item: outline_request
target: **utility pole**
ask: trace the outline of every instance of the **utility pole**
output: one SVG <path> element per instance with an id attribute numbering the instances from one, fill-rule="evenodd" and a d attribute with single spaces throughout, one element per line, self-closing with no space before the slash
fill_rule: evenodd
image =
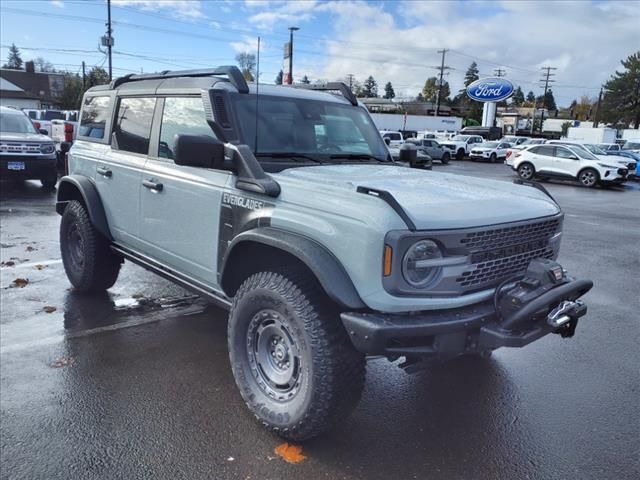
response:
<path id="1" fill-rule="evenodd" d="M 347 78 L 349 83 L 349 88 L 353 93 L 353 85 L 354 75 L 352 74 L 347 74 Z"/>
<path id="2" fill-rule="evenodd" d="M 293 82 L 293 32 L 299 30 L 299 27 L 289 27 L 290 34 L 289 51 L 289 70 L 288 83 L 290 86 Z"/>
<path id="3" fill-rule="evenodd" d="M 594 123 L 594 128 L 598 128 L 600 115 L 601 108 L 601 104 L 603 92 L 603 88 L 601 87 L 598 98 L 595 116 Z"/>
<path id="4" fill-rule="evenodd" d="M 108 60 L 108 68 L 109 80 L 112 81 L 112 52 L 113 40 L 112 35 L 111 12 L 111 0 L 107 0 L 108 17 L 106 27 L 107 25 L 107 38 Z"/>
<path id="5" fill-rule="evenodd" d="M 502 69 L 498 68 L 496 69 L 494 69 L 494 75 L 499 78 L 502 77 L 506 75 L 506 71 Z"/>
<path id="6" fill-rule="evenodd" d="M 542 136 L 543 129 L 544 113 L 544 109 L 546 105 L 546 97 L 548 90 L 549 84 L 556 81 L 550 78 L 556 74 L 550 72 L 553 70 L 557 70 L 557 68 L 548 66 L 546 67 L 541 67 L 541 70 L 547 73 L 543 73 L 543 77 L 540 81 L 544 81 L 544 92 L 542 105 L 540 125 L 540 133 Z M 534 121 L 535 119 L 535 107 L 534 109 Z"/>
<path id="7" fill-rule="evenodd" d="M 83 93 L 86 89 L 86 78 L 85 65 L 85 61 L 82 61 L 82 77 Z"/>
<path id="8" fill-rule="evenodd" d="M 435 115 L 439 117 L 439 111 L 441 103 L 443 80 L 444 71 L 450 69 L 450 67 L 445 65 L 445 56 L 448 49 L 444 49 L 437 52 L 442 54 L 441 65 L 438 67 L 432 67 L 440 71 L 439 80 L 437 100 L 436 107 Z"/>

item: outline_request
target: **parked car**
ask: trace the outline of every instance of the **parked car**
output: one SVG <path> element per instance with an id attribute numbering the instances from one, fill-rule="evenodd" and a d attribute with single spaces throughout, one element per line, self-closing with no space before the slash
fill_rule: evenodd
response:
<path id="1" fill-rule="evenodd" d="M 628 170 L 630 176 L 635 176 L 636 162 L 631 161 L 627 158 L 617 155 L 617 152 L 613 152 L 607 153 L 594 144 L 562 140 L 550 140 L 546 143 L 552 144 L 565 145 L 570 145 L 576 148 L 589 152 L 601 160 L 614 165 L 625 168 Z"/>
<path id="2" fill-rule="evenodd" d="M 593 187 L 600 185 L 622 184 L 626 179 L 629 170 L 617 165 L 612 165 L 602 161 L 585 149 L 567 144 L 562 145 L 545 144 L 541 145 L 535 145 L 519 151 L 508 157 L 507 162 L 518 174 L 523 180 L 531 180 L 536 177 L 544 179 L 571 179 L 578 180 L 584 187 Z"/>
<path id="3" fill-rule="evenodd" d="M 520 144 L 519 146 L 523 146 L 536 145 L 543 144 L 547 141 L 543 138 L 530 138 Z"/>
<path id="4" fill-rule="evenodd" d="M 517 136 L 511 135 L 507 135 L 509 136 L 503 136 L 499 141 L 503 142 L 508 143 L 513 147 L 513 146 L 517 146 L 526 142 L 531 139 L 528 137 Z"/>
<path id="5" fill-rule="evenodd" d="M 611 152 L 616 152 L 621 150 L 621 146 L 615 143 L 601 143 L 596 145 L 604 151 Z"/>
<path id="6" fill-rule="evenodd" d="M 478 135 L 482 137 L 486 140 L 498 140 L 503 137 L 503 132 L 502 128 L 498 127 L 469 126 L 464 128 L 460 130 L 459 134 L 470 135 Z"/>
<path id="7" fill-rule="evenodd" d="M 41 181 L 43 188 L 53 188 L 57 181 L 56 154 L 53 142 L 46 134 L 45 130 L 37 130 L 28 116 L 22 111 L 6 107 L 0 107 L 0 151 L 1 175 L 2 179 L 37 179 Z"/>
<path id="8" fill-rule="evenodd" d="M 469 156 L 472 161 L 483 160 L 493 163 L 498 161 L 502 162 L 506 159 L 508 150 L 511 146 L 509 143 L 501 141 L 493 141 L 489 142 L 484 142 L 473 147 Z"/>
<path id="9" fill-rule="evenodd" d="M 629 175 L 629 178 L 633 177 L 633 178 L 640 181 L 640 153 L 637 153 L 630 150 L 622 150 L 615 152 L 616 155 L 627 158 L 636 162 L 635 176 Z"/>
<path id="10" fill-rule="evenodd" d="M 388 146 L 389 151 L 394 161 L 407 164 L 406 166 L 423 169 L 432 170 L 432 158 L 421 150 L 411 142 L 408 141 L 399 147 L 395 146 Z M 415 147 L 416 153 L 415 159 L 407 162 L 403 159 L 402 151 L 414 149 Z"/>
<path id="11" fill-rule="evenodd" d="M 451 158 L 450 151 L 442 146 L 435 139 L 423 138 L 421 139 L 411 139 L 406 141 L 417 146 L 419 151 L 427 155 L 432 159 L 441 161 L 442 164 L 448 164 Z"/>
<path id="12" fill-rule="evenodd" d="M 450 140 L 440 142 L 440 145 L 450 150 L 450 154 L 458 160 L 463 160 L 470 152 L 473 147 L 484 142 L 484 137 L 477 135 L 466 135 L 460 134 L 455 136 Z"/>
<path id="13" fill-rule="evenodd" d="M 404 143 L 404 139 L 402 133 L 395 131 L 383 130 L 379 132 L 383 139 L 388 139 L 388 145 L 398 147 Z"/>
<path id="14" fill-rule="evenodd" d="M 640 153 L 640 139 L 630 139 L 632 140 L 627 140 L 620 150 L 623 150 L 632 151 L 636 153 Z"/>
<path id="15" fill-rule="evenodd" d="M 592 281 L 573 279 L 556 260 L 562 236 L 563 213 L 557 202 L 535 186 L 411 169 L 395 164 L 366 109 L 344 83 L 295 87 L 261 85 L 258 117 L 255 85 L 247 83 L 237 66 L 207 70 L 128 75 L 89 89 L 83 97 L 80 130 L 69 154 L 70 174 L 61 180 L 55 209 L 61 215 L 60 244 L 62 262 L 69 281 L 78 292 L 104 291 L 113 286 L 125 259 L 168 278 L 229 311 L 227 326 L 229 363 L 242 399 L 255 418 L 274 433 L 296 442 L 308 439 L 343 421 L 358 402 L 365 383 L 365 356 L 404 357 L 403 368 L 412 373 L 429 359 L 445 360 L 464 355 L 485 355 L 502 346 L 522 347 L 551 333 L 570 338 L 588 308 L 578 299 L 592 287 Z M 341 91 L 341 97 L 319 89 Z"/>

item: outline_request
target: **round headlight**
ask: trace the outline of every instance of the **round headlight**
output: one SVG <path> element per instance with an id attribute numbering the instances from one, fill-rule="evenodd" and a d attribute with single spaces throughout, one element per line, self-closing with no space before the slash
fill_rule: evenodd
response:
<path id="1" fill-rule="evenodd" d="M 42 144 L 40 147 L 41 153 L 45 154 L 49 154 L 54 152 L 55 150 L 55 148 L 53 144 Z"/>
<path id="2" fill-rule="evenodd" d="M 430 260 L 442 258 L 442 253 L 436 243 L 431 240 L 422 240 L 417 242 L 408 249 L 403 259 L 402 268 L 402 272 L 405 280 L 412 286 L 416 288 L 425 287 L 434 280 L 440 271 L 440 267 L 436 266 L 430 266 L 428 260 Z"/>

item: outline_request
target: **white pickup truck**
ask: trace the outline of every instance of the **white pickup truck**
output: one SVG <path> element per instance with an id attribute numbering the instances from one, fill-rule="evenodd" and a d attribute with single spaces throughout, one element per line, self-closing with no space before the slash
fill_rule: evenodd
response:
<path id="1" fill-rule="evenodd" d="M 450 140 L 440 142 L 441 145 L 450 150 L 451 156 L 456 158 L 457 160 L 461 160 L 470 154 L 471 151 L 476 145 L 484 142 L 483 136 L 477 135 L 466 135 L 460 134 L 455 136 Z"/>
<path id="2" fill-rule="evenodd" d="M 24 112 L 31 118 L 34 125 L 37 129 L 46 130 L 48 135 L 54 142 L 58 159 L 58 168 L 62 169 L 65 163 L 64 159 L 74 140 L 78 124 L 78 111 L 74 110 L 43 110 L 25 109 Z"/>

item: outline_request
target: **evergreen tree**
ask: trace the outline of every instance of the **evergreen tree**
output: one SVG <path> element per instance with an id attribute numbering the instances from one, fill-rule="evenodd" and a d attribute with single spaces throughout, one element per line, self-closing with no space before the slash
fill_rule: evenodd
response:
<path id="1" fill-rule="evenodd" d="M 16 46 L 12 43 L 11 47 L 9 48 L 8 59 L 7 63 L 3 65 L 3 68 L 12 69 L 22 69 L 23 63 L 19 50 Z"/>
<path id="2" fill-rule="evenodd" d="M 76 75 L 67 73 L 64 77 L 64 86 L 61 95 L 58 100 L 62 109 L 71 110 L 79 109 L 83 93 L 82 80 L 80 76 L 76 74 Z"/>
<path id="3" fill-rule="evenodd" d="M 275 84 L 278 85 L 282 85 L 283 81 L 283 70 L 281 69 L 278 73 L 275 79 Z"/>
<path id="4" fill-rule="evenodd" d="M 385 86 L 385 93 L 383 98 L 388 99 L 392 99 L 395 97 L 395 93 L 391 82 L 387 82 Z"/>
<path id="5" fill-rule="evenodd" d="M 378 96 L 378 90 L 377 83 L 373 77 L 374 76 L 369 76 L 365 81 L 362 88 L 362 93 L 365 98 L 374 98 Z"/>
<path id="6" fill-rule="evenodd" d="M 620 62 L 624 68 L 623 72 L 616 71 L 606 83 L 604 86 L 603 113 L 599 118 L 612 123 L 634 124 L 634 128 L 638 129 L 640 125 L 640 51 L 638 51 Z"/>
<path id="7" fill-rule="evenodd" d="M 526 101 L 532 104 L 532 106 L 535 102 L 536 100 L 535 93 L 534 95 L 533 91 L 529 91 L 526 97 Z"/>
<path id="8" fill-rule="evenodd" d="M 525 99 L 524 93 L 523 92 L 520 86 L 518 86 L 515 90 L 511 98 L 511 103 L 515 106 L 520 106 L 524 103 Z"/>
<path id="9" fill-rule="evenodd" d="M 479 70 L 476 62 L 474 61 L 468 68 L 465 74 L 464 84 L 465 86 L 466 87 L 472 83 L 479 79 Z"/>
<path id="10" fill-rule="evenodd" d="M 93 67 L 89 72 L 87 76 L 87 88 L 97 85 L 101 85 L 109 83 L 109 76 L 107 72 L 101 67 Z"/>
<path id="11" fill-rule="evenodd" d="M 551 89 L 547 89 L 546 95 L 542 95 L 536 98 L 536 104 L 541 108 L 545 108 L 549 111 L 553 111 L 557 109 L 556 103 Z"/>

